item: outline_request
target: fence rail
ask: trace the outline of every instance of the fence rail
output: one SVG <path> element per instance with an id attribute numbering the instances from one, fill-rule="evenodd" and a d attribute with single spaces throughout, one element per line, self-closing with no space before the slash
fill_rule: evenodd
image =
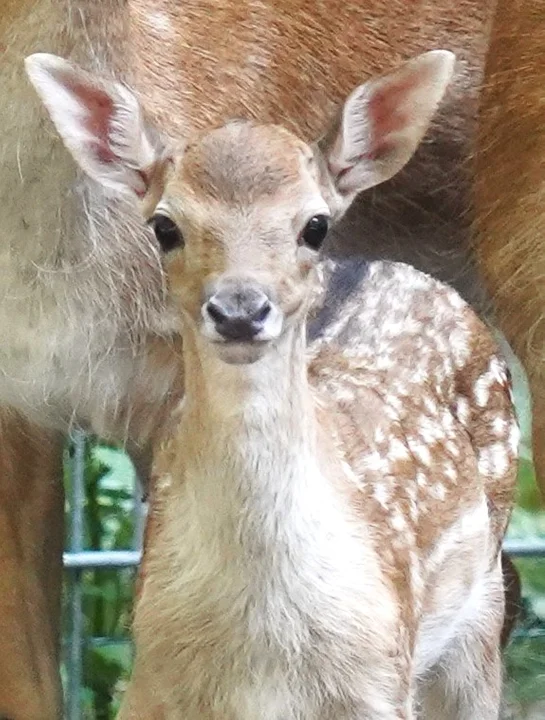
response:
<path id="1" fill-rule="evenodd" d="M 64 566 L 66 570 L 75 570 L 105 568 L 113 569 L 118 568 L 137 567 L 141 558 L 141 551 L 127 550 L 129 551 L 96 551 L 64 552 Z M 545 541 L 520 541 L 511 539 L 504 542 L 504 550 L 512 557 L 545 557 Z"/>

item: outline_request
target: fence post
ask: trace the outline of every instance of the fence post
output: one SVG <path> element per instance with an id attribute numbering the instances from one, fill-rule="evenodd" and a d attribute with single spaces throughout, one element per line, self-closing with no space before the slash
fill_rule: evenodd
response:
<path id="1" fill-rule="evenodd" d="M 72 720 L 81 720 L 81 695 L 83 668 L 83 621 L 81 569 L 76 567 L 70 574 L 69 586 L 70 590 L 71 634 L 67 661 L 68 683 L 68 717 Z M 70 552 L 79 553 L 84 550 L 84 514 L 85 492 L 85 446 L 86 440 L 83 432 L 77 430 L 72 433 L 73 455 L 71 466 L 72 483 L 70 505 Z"/>

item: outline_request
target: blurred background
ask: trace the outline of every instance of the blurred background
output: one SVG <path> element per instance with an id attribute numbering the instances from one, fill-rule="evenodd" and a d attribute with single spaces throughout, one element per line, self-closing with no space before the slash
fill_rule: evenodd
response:
<path id="1" fill-rule="evenodd" d="M 66 535 L 63 645 L 63 671 L 69 720 L 107 720 L 114 718 L 131 668 L 132 652 L 129 633 L 136 563 L 138 559 L 146 510 L 131 461 L 122 450 L 76 433 L 67 446 L 65 466 L 66 500 Z M 545 517 L 534 482 L 534 472 L 529 446 L 531 426 L 530 402 L 524 374 L 515 361 L 512 366 L 516 401 L 522 432 L 518 498 L 507 541 L 524 556 L 514 558 L 523 582 L 524 609 L 506 655 L 505 720 L 545 720 Z"/>

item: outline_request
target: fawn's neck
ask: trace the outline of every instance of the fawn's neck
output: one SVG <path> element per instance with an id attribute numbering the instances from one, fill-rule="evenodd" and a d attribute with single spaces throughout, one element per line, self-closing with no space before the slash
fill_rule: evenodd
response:
<path id="1" fill-rule="evenodd" d="M 210 514 L 206 522 L 219 529 L 217 523 L 223 523 L 222 530 L 232 522 L 253 525 L 259 538 L 253 538 L 258 545 L 264 538 L 260 521 L 284 530 L 300 512 L 302 505 L 310 506 L 309 497 L 328 491 L 317 463 L 317 429 L 313 398 L 308 384 L 305 353 L 305 328 L 301 326 L 292 329 L 258 362 L 248 365 L 228 365 L 219 360 L 197 335 L 184 336 L 185 375 L 187 391 L 177 445 L 183 449 L 183 480 L 199 510 Z"/>

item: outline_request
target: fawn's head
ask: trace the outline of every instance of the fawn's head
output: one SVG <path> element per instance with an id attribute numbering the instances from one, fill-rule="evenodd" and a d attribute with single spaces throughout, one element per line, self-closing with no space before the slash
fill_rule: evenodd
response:
<path id="1" fill-rule="evenodd" d="M 137 98 L 126 86 L 92 76 L 58 57 L 39 54 L 26 59 L 27 71 L 69 151 L 89 176 L 113 193 L 127 193 L 140 200 L 143 218 L 152 228 L 163 253 L 171 290 L 190 326 L 214 346 L 222 360 L 240 363 L 255 361 L 296 322 L 300 322 L 309 304 L 314 266 L 329 228 L 343 215 L 358 193 L 390 178 L 408 162 L 422 138 L 452 76 L 454 55 L 443 50 L 419 56 L 393 73 L 365 83 L 354 90 L 323 137 L 310 146 L 280 126 L 256 124 L 250 121 L 233 121 L 185 143 L 164 141 L 145 121 Z"/>

